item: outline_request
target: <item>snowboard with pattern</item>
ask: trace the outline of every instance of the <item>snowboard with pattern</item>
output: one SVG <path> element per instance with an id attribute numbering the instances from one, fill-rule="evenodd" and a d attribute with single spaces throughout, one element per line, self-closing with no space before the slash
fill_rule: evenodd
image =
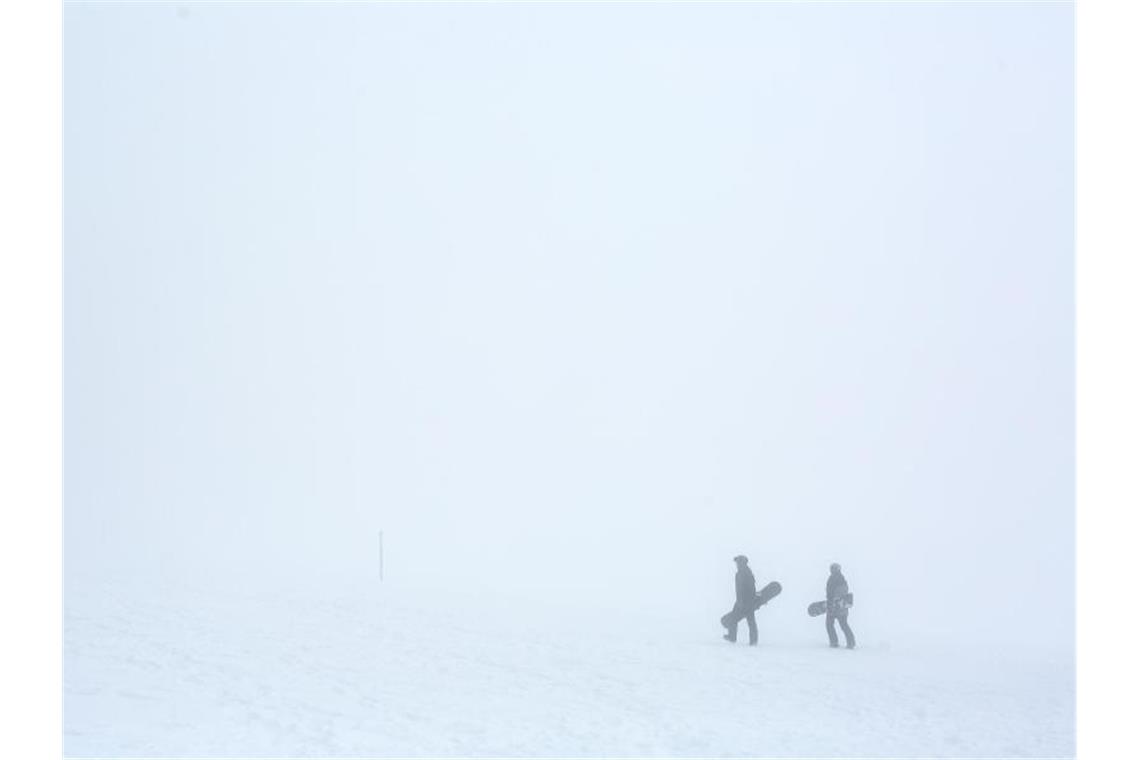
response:
<path id="1" fill-rule="evenodd" d="M 825 601 L 818 601 L 809 605 L 807 611 L 809 616 L 815 617 L 825 614 L 828 610 L 828 603 Z M 853 594 L 848 592 L 844 597 L 837 601 L 837 604 L 843 611 L 853 606 Z"/>

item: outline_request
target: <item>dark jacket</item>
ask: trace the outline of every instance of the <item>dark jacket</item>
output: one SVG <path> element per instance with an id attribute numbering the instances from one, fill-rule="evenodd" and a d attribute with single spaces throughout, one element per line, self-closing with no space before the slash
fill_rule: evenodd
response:
<path id="1" fill-rule="evenodd" d="M 743 566 L 738 569 L 735 577 L 736 597 L 737 604 L 753 604 L 756 596 L 756 582 L 753 574 L 747 566 Z"/>
<path id="2" fill-rule="evenodd" d="M 826 598 L 828 602 L 833 602 L 844 598 L 849 592 L 848 585 L 844 577 L 841 572 L 831 573 L 827 581 L 826 590 Z"/>

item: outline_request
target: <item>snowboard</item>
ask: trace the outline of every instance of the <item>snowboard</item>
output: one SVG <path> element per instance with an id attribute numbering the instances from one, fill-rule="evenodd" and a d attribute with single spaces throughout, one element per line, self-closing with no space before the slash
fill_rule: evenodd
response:
<path id="1" fill-rule="evenodd" d="M 762 588 L 755 597 L 753 609 L 755 611 L 768 602 L 782 591 L 782 587 L 780 583 L 773 581 Z M 721 622 L 722 626 L 728 626 L 732 611 L 721 617 Z"/>
<path id="2" fill-rule="evenodd" d="M 754 609 L 758 609 L 780 594 L 782 589 L 781 583 L 773 581 L 764 586 L 757 594 L 754 605 Z"/>
<path id="3" fill-rule="evenodd" d="M 780 583 L 773 581 L 764 586 L 756 595 L 754 600 L 753 611 L 757 610 L 779 594 L 783 590 Z M 721 617 L 721 624 L 726 627 L 732 614 L 732 610 Z"/>
<path id="4" fill-rule="evenodd" d="M 810 616 L 815 617 L 827 613 L 827 601 L 818 601 L 809 605 L 807 611 Z M 853 606 L 853 593 L 847 593 L 841 601 L 844 607 L 849 607 Z"/>

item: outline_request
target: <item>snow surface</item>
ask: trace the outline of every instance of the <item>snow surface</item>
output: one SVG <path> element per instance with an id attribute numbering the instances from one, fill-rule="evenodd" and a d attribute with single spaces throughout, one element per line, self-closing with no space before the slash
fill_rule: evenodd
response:
<path id="1" fill-rule="evenodd" d="M 761 647 L 724 643 L 716 620 L 695 620 L 684 611 L 590 610 L 531 600 L 479 599 L 379 584 L 292 588 L 131 581 L 69 583 L 65 596 L 65 754 L 70 757 L 523 756 L 828 756 L 1069 757 L 1074 755 L 1074 675 L 1072 651 L 909 642 L 905 645 L 860 629 L 858 610 L 850 618 L 861 645 L 856 651 L 827 649 L 823 627 L 781 598 L 760 612 Z M 789 625 L 768 625 L 778 617 Z"/>

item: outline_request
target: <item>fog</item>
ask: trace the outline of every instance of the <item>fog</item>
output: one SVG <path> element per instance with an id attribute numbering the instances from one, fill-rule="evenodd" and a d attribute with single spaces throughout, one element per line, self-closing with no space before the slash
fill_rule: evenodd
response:
<path id="1" fill-rule="evenodd" d="M 65 16 L 65 557 L 67 582 L 121 572 L 343 582 L 378 577 L 378 531 L 384 531 L 384 582 L 446 595 L 445 589 L 707 614 L 732 606 L 732 556 L 747 553 L 759 581 L 781 580 L 789 605 L 821 598 L 829 562 L 840 561 L 857 598 L 888 624 L 956 636 L 1023 635 L 1071 643 L 1074 605 L 1073 10 L 1065 4 L 336 4 L 191 5 L 68 4 Z"/>

